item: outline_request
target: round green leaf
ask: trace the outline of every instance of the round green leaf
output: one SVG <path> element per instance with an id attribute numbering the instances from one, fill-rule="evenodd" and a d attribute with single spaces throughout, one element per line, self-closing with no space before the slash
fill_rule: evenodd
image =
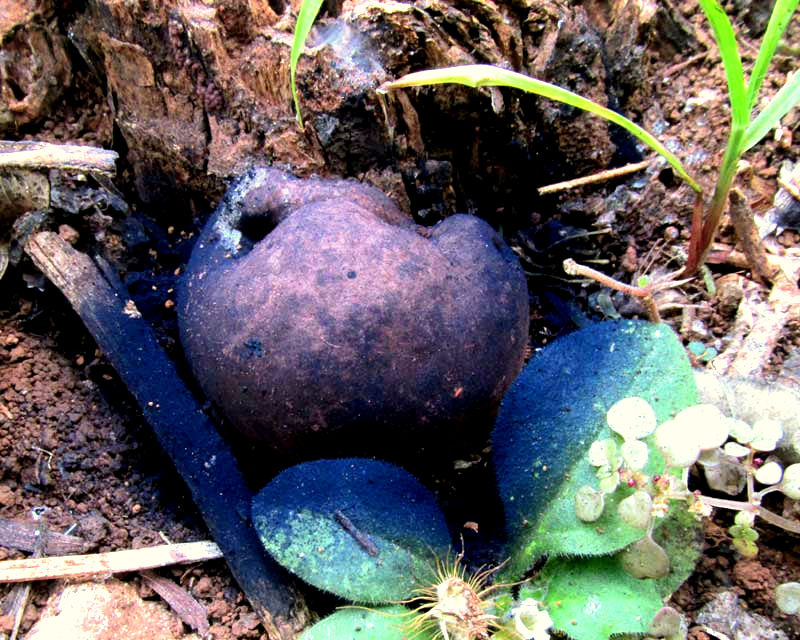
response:
<path id="1" fill-rule="evenodd" d="M 622 569 L 619 559 L 614 556 L 589 558 L 550 558 L 534 584 L 522 586 L 519 599 L 530 598 L 542 601 L 554 624 L 554 629 L 561 631 L 574 640 L 592 640 L 605 639 L 617 634 L 646 632 L 649 624 L 662 605 L 662 600 L 653 580 L 638 580 L 629 575 Z"/>
<path id="2" fill-rule="evenodd" d="M 796 463 L 789 466 L 784 472 L 781 484 L 781 491 L 788 497 L 795 500 L 800 499 L 800 463 Z"/>
<path id="3" fill-rule="evenodd" d="M 775 592 L 775 600 L 778 607 L 782 612 L 788 615 L 793 615 L 800 614 L 800 582 L 788 582 L 777 586 Z"/>
<path id="4" fill-rule="evenodd" d="M 657 419 L 655 413 L 650 405 L 645 399 L 633 396 L 621 399 L 611 406 L 607 414 L 607 422 L 611 430 L 619 434 L 626 440 L 643 438 L 651 434 L 657 426 Z"/>
<path id="5" fill-rule="evenodd" d="M 620 554 L 620 560 L 624 569 L 632 576 L 637 579 L 650 578 L 663 578 L 669 575 L 670 569 L 669 557 L 662 547 L 648 536 L 646 536 L 631 545 Z"/>
<path id="6" fill-rule="evenodd" d="M 411 597 L 416 589 L 429 583 L 434 574 L 435 554 L 445 554 L 450 544 L 448 528 L 432 494 L 412 476 L 399 467 L 370 459 L 348 458 L 308 462 L 289 468 L 277 476 L 253 499 L 253 523 L 264 546 L 278 562 L 310 584 L 354 601 L 373 603 L 400 601 Z"/>
<path id="7" fill-rule="evenodd" d="M 433 636 L 424 629 L 415 631 L 408 628 L 409 623 L 413 620 L 413 613 L 399 604 L 372 609 L 349 607 L 341 609 L 323 619 L 308 629 L 300 636 L 299 640 L 344 640 L 352 638 L 360 640 L 433 640 Z"/>
<path id="8" fill-rule="evenodd" d="M 588 485 L 584 485 L 578 489 L 575 495 L 575 506 L 576 514 L 582 522 L 593 522 L 600 518 L 604 509 L 604 496 L 602 492 Z"/>
<path id="9" fill-rule="evenodd" d="M 652 499 L 649 493 L 640 489 L 618 503 L 618 512 L 620 516 L 627 524 L 638 529 L 647 529 L 651 523 L 652 517 Z"/>

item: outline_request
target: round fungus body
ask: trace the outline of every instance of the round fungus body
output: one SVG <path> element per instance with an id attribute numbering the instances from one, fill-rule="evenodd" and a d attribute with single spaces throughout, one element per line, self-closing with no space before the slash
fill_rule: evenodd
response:
<path id="1" fill-rule="evenodd" d="M 488 224 L 474 216 L 455 214 L 431 228 L 418 227 L 380 191 L 353 181 L 295 178 L 273 168 L 260 168 L 249 171 L 231 187 L 196 243 L 179 296 L 180 333 L 186 356 L 202 389 L 236 427 L 249 436 L 266 441 L 277 452 L 295 459 L 330 453 L 371 454 L 418 449 L 443 440 L 456 440 L 472 416 L 490 416 L 522 365 L 528 330 L 528 300 L 526 280 L 515 256 Z"/>

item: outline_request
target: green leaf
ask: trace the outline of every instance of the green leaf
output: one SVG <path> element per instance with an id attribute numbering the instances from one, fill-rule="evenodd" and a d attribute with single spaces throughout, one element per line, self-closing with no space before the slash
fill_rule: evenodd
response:
<path id="1" fill-rule="evenodd" d="M 691 574 L 701 554 L 702 532 L 699 524 L 682 503 L 677 503 L 664 525 L 655 531 L 654 537 L 670 558 L 670 574 L 658 580 L 633 578 L 623 568 L 620 555 L 584 558 L 550 558 L 534 581 L 520 588 L 519 600 L 530 598 L 542 601 L 556 628 L 576 640 L 600 640 L 615 635 L 645 633 L 663 604 Z"/>
<path id="2" fill-rule="evenodd" d="M 670 574 L 655 581 L 657 589 L 663 600 L 667 600 L 691 575 L 701 555 L 703 544 L 702 523 L 688 509 L 684 502 L 677 501 L 672 503 L 669 514 L 660 527 L 654 531 L 653 538 L 666 552 L 670 560 Z"/>
<path id="3" fill-rule="evenodd" d="M 618 502 L 634 491 L 626 487 L 607 495 L 604 513 L 596 522 L 582 523 L 575 512 L 574 497 L 582 485 L 597 486 L 596 470 L 588 458 L 592 442 L 613 436 L 606 424 L 606 412 L 619 399 L 639 395 L 651 404 L 660 423 L 674 416 L 679 410 L 696 403 L 696 389 L 690 363 L 674 331 L 668 325 L 628 320 L 594 324 L 553 342 L 532 358 L 503 399 L 492 438 L 494 465 L 505 509 L 511 559 L 502 579 L 518 579 L 541 555 L 608 555 L 642 537 L 642 531 L 624 523 L 617 513 Z M 644 473 L 663 472 L 663 460 L 653 446 Z"/>
<path id="4" fill-rule="evenodd" d="M 716 0 L 699 0 L 699 4 L 707 17 L 719 49 L 726 75 L 732 116 L 732 127 L 746 127 L 749 121 L 750 108 L 746 94 L 744 73 L 735 34 L 728 16 Z"/>
<path id="5" fill-rule="evenodd" d="M 304 49 L 309 34 L 323 3 L 323 0 L 303 0 L 298 15 L 292 43 L 290 55 L 290 78 L 291 90 L 298 124 L 301 129 L 303 128 L 303 123 L 296 84 L 296 70 L 299 59 Z"/>
<path id="6" fill-rule="evenodd" d="M 412 612 L 399 604 L 372 609 L 350 607 L 341 609 L 323 619 L 308 629 L 300 636 L 298 640 L 348 640 L 352 638 L 359 640 L 433 640 L 434 636 L 426 630 L 410 630 L 407 625 L 412 621 Z"/>
<path id="7" fill-rule="evenodd" d="M 521 587 L 520 600 L 530 597 L 541 600 L 554 623 L 554 629 L 561 631 L 574 640 L 600 640 L 609 638 L 613 634 L 646 632 L 653 618 L 662 606 L 662 600 L 654 580 L 638 580 L 625 573 L 617 556 L 608 556 L 595 558 L 550 558 L 535 583 Z"/>
<path id="8" fill-rule="evenodd" d="M 581 109 L 599 116 L 622 127 L 652 149 L 664 157 L 682 178 L 698 193 L 702 190 L 697 182 L 689 175 L 678 158 L 673 154 L 650 133 L 624 116 L 577 94 L 550 83 L 529 77 L 519 73 L 491 65 L 463 65 L 408 74 L 395 81 L 385 83 L 378 91 L 384 91 L 407 87 L 454 83 L 476 88 L 486 86 L 501 86 L 519 89 Z"/>
<path id="9" fill-rule="evenodd" d="M 435 554 L 446 554 L 450 544 L 448 528 L 432 494 L 412 476 L 399 467 L 370 459 L 348 458 L 308 462 L 289 468 L 277 476 L 253 499 L 253 521 L 263 545 L 278 562 L 310 584 L 354 601 L 372 603 L 395 602 L 411 598 L 415 589 L 429 584 L 435 572 Z"/>
<path id="10" fill-rule="evenodd" d="M 751 111 L 755 106 L 761 86 L 780 40 L 788 25 L 797 7 L 799 0 L 776 0 L 767 28 L 762 40 L 757 59 L 754 65 L 747 88 L 747 102 Z"/>
<path id="11" fill-rule="evenodd" d="M 742 141 L 742 153 L 751 148 L 760 141 L 772 130 L 789 111 L 800 103 L 800 70 L 796 70 L 776 94 L 769 103 L 750 124 L 745 131 Z"/>

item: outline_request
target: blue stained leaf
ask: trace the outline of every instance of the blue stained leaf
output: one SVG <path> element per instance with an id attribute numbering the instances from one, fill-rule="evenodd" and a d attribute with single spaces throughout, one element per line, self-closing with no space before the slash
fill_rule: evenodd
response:
<path id="1" fill-rule="evenodd" d="M 493 459 L 500 492 L 505 507 L 511 559 L 506 574 L 515 579 L 543 555 L 599 555 L 611 553 L 640 538 L 642 533 L 615 517 L 615 502 L 625 495 L 620 491 L 607 496 L 605 511 L 601 519 L 591 524 L 578 521 L 573 499 L 580 485 L 597 483 L 594 467 L 589 464 L 587 453 L 592 441 L 611 436 L 604 417 L 609 408 L 624 397 L 639 396 L 650 402 L 660 423 L 670 418 L 680 410 L 696 402 L 696 389 L 689 359 L 673 330 L 664 324 L 627 320 L 595 323 L 551 343 L 532 358 L 504 398 L 492 436 Z M 653 450 L 645 472 L 653 473 L 663 461 Z"/>
<path id="2" fill-rule="evenodd" d="M 276 476 L 253 500 L 253 520 L 263 545 L 278 562 L 310 584 L 354 601 L 374 603 L 400 601 L 411 597 L 415 589 L 428 584 L 434 572 L 435 554 L 445 554 L 450 544 L 448 528 L 432 494 L 417 480 L 403 469 L 384 462 L 358 458 L 310 461 L 290 468 Z"/>

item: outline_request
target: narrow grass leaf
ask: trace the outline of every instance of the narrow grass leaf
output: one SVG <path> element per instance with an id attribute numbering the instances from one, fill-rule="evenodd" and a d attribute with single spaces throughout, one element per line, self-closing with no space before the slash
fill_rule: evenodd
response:
<path id="1" fill-rule="evenodd" d="M 795 71 L 766 107 L 746 129 L 742 143 L 742 152 L 746 151 L 756 144 L 772 130 L 789 111 L 800 103 L 800 71 Z"/>
<path id="2" fill-rule="evenodd" d="M 797 7 L 799 0 L 777 0 L 773 8 L 767 28 L 762 40 L 757 59 L 754 65 L 747 88 L 747 101 L 750 112 L 755 106 L 762 83 L 771 63 L 775 51 Z"/>
<path id="3" fill-rule="evenodd" d="M 728 16 L 716 0 L 699 0 L 699 3 L 709 22 L 719 49 L 726 75 L 732 118 L 732 128 L 739 127 L 745 128 L 749 121 L 749 107 L 746 94 L 743 68 L 734 31 Z"/>
<path id="4" fill-rule="evenodd" d="M 676 171 L 695 191 L 700 192 L 701 188 L 693 178 L 687 173 L 679 159 L 675 156 L 649 132 L 622 115 L 577 94 L 552 84 L 515 72 L 490 65 L 464 65 L 439 69 L 411 73 L 395 81 L 384 84 L 381 88 L 382 91 L 415 86 L 424 86 L 438 84 L 459 84 L 475 88 L 486 86 L 501 86 L 519 89 L 581 109 L 599 116 L 622 127 L 652 149 L 664 157 Z"/>
<path id="5" fill-rule="evenodd" d="M 299 103 L 299 99 L 296 86 L 296 70 L 299 59 L 304 50 L 307 39 L 311 29 L 323 3 L 323 0 L 303 0 L 299 11 L 290 54 L 290 79 L 291 89 L 297 121 L 301 129 L 303 128 L 303 122 Z"/>

